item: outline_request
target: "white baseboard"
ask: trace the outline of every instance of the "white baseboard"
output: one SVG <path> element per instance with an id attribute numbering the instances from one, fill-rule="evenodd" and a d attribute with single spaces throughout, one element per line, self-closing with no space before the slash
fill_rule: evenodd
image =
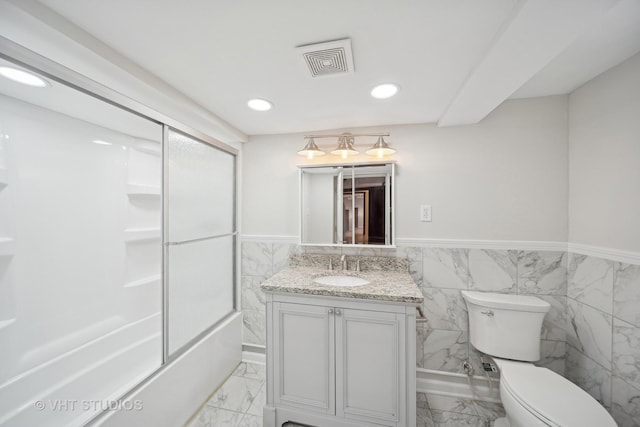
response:
<path id="1" fill-rule="evenodd" d="M 471 399 L 491 402 L 500 403 L 499 388 L 499 379 L 492 379 L 492 386 L 490 391 L 489 383 L 486 377 L 475 376 L 472 378 L 473 390 L 469 386 L 466 375 L 462 374 L 441 371 L 416 368 L 416 391 L 426 393 L 465 399 Z M 251 351 L 242 351 L 242 362 L 266 364 L 266 358 L 265 354 Z"/>
<path id="2" fill-rule="evenodd" d="M 242 354 L 242 361 L 244 362 L 251 363 L 266 364 L 266 355 L 264 350 L 264 346 L 250 346 L 255 348 L 253 349 L 243 349 Z M 257 350 L 261 350 L 257 347 L 262 347 L 262 351 L 254 351 Z"/>
<path id="3" fill-rule="evenodd" d="M 489 387 L 489 381 L 484 377 L 476 376 L 472 377 L 473 390 L 469 385 L 466 375 L 442 371 L 416 368 L 416 390 L 420 392 L 465 399 L 469 399 L 500 403 L 499 388 L 499 379 L 492 379 L 492 387 Z"/>

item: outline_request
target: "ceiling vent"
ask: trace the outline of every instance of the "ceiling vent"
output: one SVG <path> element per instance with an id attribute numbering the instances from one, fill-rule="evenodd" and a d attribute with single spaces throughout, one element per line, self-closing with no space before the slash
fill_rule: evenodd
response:
<path id="1" fill-rule="evenodd" d="M 299 46 L 297 48 L 302 54 L 305 63 L 310 73 L 311 77 L 321 77 L 333 75 L 341 75 L 350 74 L 354 72 L 351 42 L 349 38 L 339 40 Z"/>

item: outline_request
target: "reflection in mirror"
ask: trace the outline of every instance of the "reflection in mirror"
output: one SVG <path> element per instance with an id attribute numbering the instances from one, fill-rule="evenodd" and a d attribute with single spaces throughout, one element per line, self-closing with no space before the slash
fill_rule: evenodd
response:
<path id="1" fill-rule="evenodd" d="M 353 245 L 393 245 L 393 233 L 391 209 L 392 204 L 394 164 L 390 164 L 311 167 L 301 167 L 301 244 Z"/>

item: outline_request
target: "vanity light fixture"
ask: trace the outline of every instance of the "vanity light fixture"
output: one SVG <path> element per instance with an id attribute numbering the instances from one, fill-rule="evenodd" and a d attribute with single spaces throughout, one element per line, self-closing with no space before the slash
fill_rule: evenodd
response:
<path id="1" fill-rule="evenodd" d="M 377 141 L 371 148 L 366 151 L 366 154 L 373 156 L 376 156 L 380 158 L 384 157 L 385 155 L 389 155 L 393 154 L 397 151 L 390 147 L 386 141 L 385 143 L 383 136 L 379 136 Z"/>
<path id="2" fill-rule="evenodd" d="M 273 106 L 273 105 L 270 101 L 263 99 L 255 98 L 257 99 L 252 99 L 247 102 L 248 107 L 256 111 L 261 111 L 261 112 L 270 110 Z"/>
<path id="3" fill-rule="evenodd" d="M 359 154 L 359 151 L 355 150 L 353 144 L 355 139 L 353 135 L 349 133 L 345 133 L 340 135 L 338 141 L 338 146 L 335 150 L 331 151 L 331 154 L 338 155 L 345 159 L 350 156 Z"/>
<path id="4" fill-rule="evenodd" d="M 390 135 L 388 133 L 366 134 L 358 134 L 344 133 L 339 135 L 305 135 L 304 138 L 309 140 L 303 149 L 297 152 L 300 155 L 305 156 L 310 159 L 317 156 L 321 156 L 327 153 L 318 148 L 314 140 L 318 138 L 338 138 L 338 147 L 331 152 L 331 154 L 339 156 L 344 159 L 361 153 L 354 147 L 355 137 L 361 137 L 365 136 L 372 137 L 378 137 L 377 142 L 365 152 L 369 155 L 381 158 L 387 155 L 393 154 L 397 151 L 390 147 L 383 137 Z"/>
<path id="5" fill-rule="evenodd" d="M 309 159 L 313 159 L 315 157 L 320 156 L 324 156 L 326 153 L 318 148 L 314 141 L 314 137 L 307 137 L 308 141 L 304 148 L 297 153 L 300 155 L 305 156 Z"/>
<path id="6" fill-rule="evenodd" d="M 42 88 L 50 85 L 47 81 L 40 77 L 32 73 L 25 70 L 9 67 L 0 67 L 0 75 L 15 82 L 23 84 L 29 86 Z"/>

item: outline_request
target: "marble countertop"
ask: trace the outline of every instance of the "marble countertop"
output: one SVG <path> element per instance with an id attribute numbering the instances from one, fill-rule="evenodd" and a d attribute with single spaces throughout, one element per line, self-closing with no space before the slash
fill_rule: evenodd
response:
<path id="1" fill-rule="evenodd" d="M 266 292 L 297 293 L 302 294 L 364 299 L 421 304 L 424 299 L 421 292 L 408 272 L 394 271 L 365 271 L 361 272 L 323 269 L 315 267 L 292 267 L 281 271 L 263 283 L 260 288 Z M 343 287 L 323 285 L 314 282 L 315 279 L 324 276 L 354 276 L 369 280 L 369 284 L 351 287 Z"/>

